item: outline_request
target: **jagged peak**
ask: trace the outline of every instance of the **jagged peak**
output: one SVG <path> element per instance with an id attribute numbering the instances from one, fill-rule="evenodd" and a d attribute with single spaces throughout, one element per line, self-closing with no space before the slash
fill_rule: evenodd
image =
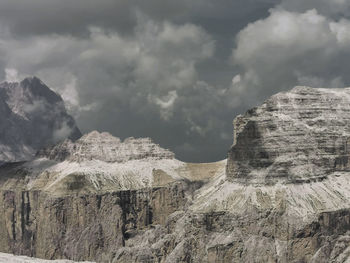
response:
<path id="1" fill-rule="evenodd" d="M 61 102 L 63 101 L 61 95 L 56 92 L 47 86 L 42 80 L 35 76 L 29 76 L 18 82 L 11 82 L 5 81 L 1 83 L 0 84 L 0 88 L 2 88 L 8 91 L 9 92 L 15 92 L 19 90 L 24 90 L 35 96 L 42 97 L 43 97 L 49 101 L 50 103 Z"/>
<path id="2" fill-rule="evenodd" d="M 96 130 L 94 130 L 90 132 L 83 135 L 79 140 L 80 142 L 99 141 L 105 141 L 119 143 L 133 143 L 138 142 L 148 144 L 154 144 L 151 138 L 147 137 L 138 138 L 132 137 L 128 137 L 123 140 L 123 141 L 118 137 L 113 136 L 113 135 L 108 132 L 100 132 Z"/>
<path id="3" fill-rule="evenodd" d="M 34 75 L 30 76 L 28 76 L 19 81 L 20 80 L 16 81 L 10 81 L 6 80 L 1 82 L 0 85 L 5 84 L 15 84 L 28 83 L 32 83 L 34 82 L 42 84 L 40 85 L 45 85 L 45 83 L 38 77 Z"/>
<path id="4" fill-rule="evenodd" d="M 105 141 L 111 141 L 116 143 L 120 143 L 121 142 L 120 138 L 116 137 L 112 135 L 108 132 L 100 132 L 96 130 L 94 130 L 90 132 L 83 135 L 79 140 L 80 142 Z"/>
<path id="5" fill-rule="evenodd" d="M 21 82 L 21 83 L 24 82 L 32 83 L 34 82 L 39 83 L 43 85 L 45 85 L 42 81 L 41 79 L 36 76 L 32 75 L 34 76 L 29 76 L 24 78 Z"/>
<path id="6" fill-rule="evenodd" d="M 60 161 L 68 160 L 69 161 L 78 162 L 94 160 L 99 160 L 107 162 L 118 162 L 122 163 L 131 160 L 150 159 L 174 159 L 174 153 L 166 149 L 161 148 L 158 144 L 156 144 L 149 138 L 135 138 L 131 137 L 127 138 L 122 142 L 120 138 L 114 136 L 107 132 L 93 131 L 82 136 L 81 138 L 74 142 L 67 140 L 54 146 L 41 150 L 38 155 L 40 157 L 45 157 L 53 160 Z"/>

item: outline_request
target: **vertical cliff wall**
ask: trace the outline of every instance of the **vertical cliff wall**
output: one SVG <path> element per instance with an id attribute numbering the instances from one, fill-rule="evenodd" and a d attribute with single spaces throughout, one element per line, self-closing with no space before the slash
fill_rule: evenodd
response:
<path id="1" fill-rule="evenodd" d="M 251 109 L 245 114 L 237 117 L 234 121 L 234 143 L 228 155 L 227 175 L 230 180 L 264 183 L 274 183 L 278 181 L 289 182 L 297 182 L 321 179 L 335 171 L 349 171 L 350 167 L 349 157 L 350 129 L 350 88 L 344 89 L 318 89 L 306 87 L 296 87 L 290 91 L 276 94 L 264 102 L 261 106 Z"/>
<path id="2" fill-rule="evenodd" d="M 126 241 L 138 232 L 150 228 L 158 224 L 164 224 L 168 216 L 175 211 L 184 209 L 186 202 L 184 184 L 177 183 L 167 187 L 139 190 L 121 191 L 99 195 L 91 194 L 76 196 L 54 197 L 39 191 L 2 191 L 0 199 L 1 212 L 0 217 L 0 245 L 2 252 L 26 255 L 49 259 L 66 258 L 77 260 L 107 261 L 111 259 L 113 252 L 124 246 Z"/>

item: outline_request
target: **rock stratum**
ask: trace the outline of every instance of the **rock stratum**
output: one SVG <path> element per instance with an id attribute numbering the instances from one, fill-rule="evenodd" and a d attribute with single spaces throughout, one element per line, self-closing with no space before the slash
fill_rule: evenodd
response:
<path id="1" fill-rule="evenodd" d="M 80 162 L 92 160 L 98 160 L 110 163 L 116 162 L 117 163 L 124 163 L 131 160 L 138 160 L 151 158 L 154 159 L 174 159 L 175 155 L 168 150 L 162 148 L 152 142 L 150 138 L 140 138 L 136 139 L 132 137 L 125 139 L 123 142 L 119 139 L 106 132 L 101 133 L 94 131 L 85 135 L 74 143 L 68 139 L 57 145 L 46 148 L 40 151 L 38 155 L 52 160 L 63 161 L 65 160 L 73 162 Z"/>
<path id="2" fill-rule="evenodd" d="M 7 164 L 0 167 L 0 247 L 3 252 L 52 259 L 86 260 L 100 262 L 293 262 L 350 262 L 350 180 L 347 145 L 349 130 L 350 89 L 314 89 L 306 87 L 296 87 L 290 91 L 277 94 L 259 106 L 236 118 L 234 122 L 234 142 L 226 160 L 214 163 L 192 164 L 178 161 L 172 153 L 155 144 L 149 139 L 127 139 L 123 141 L 106 133 L 93 132 L 74 142 L 68 140 L 40 151 L 33 161 Z"/>
<path id="3" fill-rule="evenodd" d="M 239 116 L 234 120 L 234 144 L 229 153 L 227 171 L 228 177 L 234 181 L 246 181 L 267 184 L 272 184 L 279 181 L 288 182 L 317 181 L 336 171 L 343 172 L 350 172 L 350 88 L 340 89 L 320 89 L 305 87 L 296 87 L 289 92 L 276 94 L 267 100 L 260 106 L 249 110 L 245 115 Z"/>
<path id="4" fill-rule="evenodd" d="M 0 84 L 0 162 L 11 162 L 28 160 L 32 159 L 38 150 L 45 146 L 51 145 L 67 138 L 74 140 L 80 137 L 81 134 L 74 120 L 66 111 L 62 98 L 48 87 L 39 79 L 35 77 L 29 77 L 20 82 L 4 82 Z"/>

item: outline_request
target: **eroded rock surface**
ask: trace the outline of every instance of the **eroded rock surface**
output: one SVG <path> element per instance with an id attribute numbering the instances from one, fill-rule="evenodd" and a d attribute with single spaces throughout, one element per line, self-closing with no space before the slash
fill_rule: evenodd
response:
<path id="1" fill-rule="evenodd" d="M 154 225 L 163 224 L 168 216 L 175 211 L 184 208 L 186 202 L 185 193 L 185 187 L 180 183 L 167 187 L 150 189 L 113 192 L 97 195 L 66 196 L 52 198 L 49 194 L 38 191 L 2 191 L 0 201 L 3 212 L 0 216 L 0 227 L 1 233 L 0 244 L 1 250 L 9 253 L 20 254 L 41 258 L 52 259 L 68 258 L 74 260 L 110 261 L 113 252 L 124 246 L 127 240 L 144 229 L 150 228 Z"/>
<path id="2" fill-rule="evenodd" d="M 118 162 L 120 163 L 132 160 L 137 160 L 150 158 L 155 159 L 174 159 L 174 154 L 170 151 L 162 148 L 158 145 L 153 143 L 150 138 L 140 138 L 136 139 L 131 137 L 126 139 L 122 142 L 119 138 L 113 136 L 106 132 L 101 133 L 94 131 L 83 136 L 78 140 L 74 142 L 67 140 L 62 143 L 52 147 L 47 148 L 39 152 L 39 156 L 48 158 L 52 160 L 61 161 L 65 160 L 75 162 L 80 162 L 90 160 L 100 160 L 106 162 Z"/>
<path id="3" fill-rule="evenodd" d="M 261 106 L 251 109 L 245 114 L 237 117 L 234 121 L 234 143 L 229 153 L 227 169 L 227 175 L 231 180 L 261 183 L 265 184 L 274 183 L 280 181 L 289 183 L 320 180 L 335 171 L 349 171 L 350 167 L 349 157 L 350 149 L 348 145 L 350 141 L 350 88 L 340 89 L 319 89 L 307 87 L 296 87 L 290 91 L 279 93 L 266 100 Z"/>

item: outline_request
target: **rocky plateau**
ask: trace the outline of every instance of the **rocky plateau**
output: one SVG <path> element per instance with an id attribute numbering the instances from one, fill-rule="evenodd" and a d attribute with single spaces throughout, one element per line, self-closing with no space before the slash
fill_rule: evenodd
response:
<path id="1" fill-rule="evenodd" d="M 130 138 L 123 141 L 107 133 L 92 132 L 75 141 L 68 139 L 53 146 L 45 147 L 37 153 L 34 159 L 26 162 L 6 163 L 0 167 L 0 248 L 2 252 L 46 259 L 64 259 L 77 261 L 114 262 L 293 262 L 350 262 L 350 171 L 348 143 L 350 139 L 350 88 L 340 89 L 321 89 L 305 87 L 296 87 L 290 91 L 279 93 L 266 100 L 262 105 L 248 111 L 234 120 L 233 145 L 229 151 L 227 160 L 211 163 L 192 164 L 179 161 L 170 151 L 162 148 L 147 138 L 139 139 Z"/>

